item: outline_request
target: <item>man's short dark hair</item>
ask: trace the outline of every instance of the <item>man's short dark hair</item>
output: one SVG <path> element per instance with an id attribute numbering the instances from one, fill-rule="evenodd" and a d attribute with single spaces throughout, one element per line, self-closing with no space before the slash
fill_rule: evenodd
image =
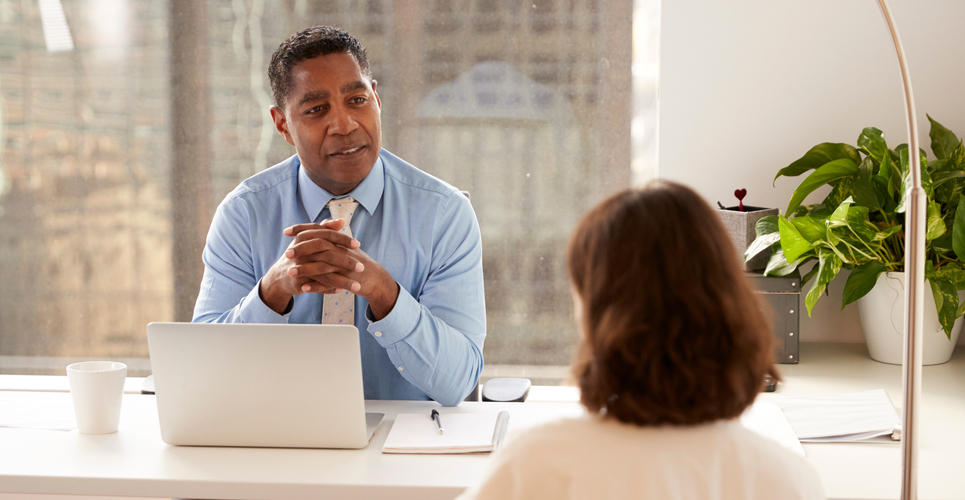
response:
<path id="1" fill-rule="evenodd" d="M 304 61 L 320 56 L 336 53 L 348 53 L 354 58 L 364 76 L 372 78 L 371 70 L 364 47 L 352 36 L 339 28 L 327 26 L 314 26 L 295 33 L 282 42 L 272 56 L 268 73 L 275 105 L 283 111 L 287 100 L 293 90 L 294 85 L 291 74 L 294 66 Z"/>

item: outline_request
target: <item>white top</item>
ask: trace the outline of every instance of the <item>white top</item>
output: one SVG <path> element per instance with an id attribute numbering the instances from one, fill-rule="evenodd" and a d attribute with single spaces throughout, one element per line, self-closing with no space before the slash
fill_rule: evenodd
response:
<path id="1" fill-rule="evenodd" d="M 736 421 L 723 421 L 692 427 L 639 427 L 593 416 L 555 422 L 518 434 L 494 454 L 483 485 L 468 490 L 458 499 L 585 499 L 589 498 L 687 500 L 743 499 L 748 500 L 825 499 L 820 481 L 815 471 L 805 460 L 744 428 Z"/>

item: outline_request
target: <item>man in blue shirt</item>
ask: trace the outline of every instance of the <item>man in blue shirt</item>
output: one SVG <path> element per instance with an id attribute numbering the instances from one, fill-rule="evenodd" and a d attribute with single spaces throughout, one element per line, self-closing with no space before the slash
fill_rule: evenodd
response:
<path id="1" fill-rule="evenodd" d="M 469 200 L 450 185 L 423 172 L 381 148 L 380 102 L 363 47 L 349 34 L 331 27 L 311 27 L 287 38 L 272 57 L 269 73 L 275 104 L 270 110 L 277 129 L 298 154 L 242 182 L 217 208 L 203 254 L 205 270 L 194 314 L 194 322 L 305 323 L 353 322 L 360 332 L 364 388 L 366 399 L 433 399 L 445 405 L 456 405 L 474 388 L 483 366 L 482 350 L 486 331 L 480 231 Z"/>

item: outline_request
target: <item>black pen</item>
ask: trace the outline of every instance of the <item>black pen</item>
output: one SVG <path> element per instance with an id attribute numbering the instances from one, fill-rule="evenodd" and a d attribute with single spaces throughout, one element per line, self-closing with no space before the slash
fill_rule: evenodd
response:
<path id="1" fill-rule="evenodd" d="M 431 418 L 436 421 L 439 428 L 440 435 L 444 433 L 444 429 L 441 422 L 441 417 L 439 413 L 436 409 L 432 409 L 431 414 Z"/>

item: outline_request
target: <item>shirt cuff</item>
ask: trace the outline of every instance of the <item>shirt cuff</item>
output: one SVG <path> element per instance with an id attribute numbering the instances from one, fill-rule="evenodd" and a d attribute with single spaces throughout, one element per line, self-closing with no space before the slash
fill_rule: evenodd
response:
<path id="1" fill-rule="evenodd" d="M 367 306 L 365 313 L 369 322 L 367 330 L 383 348 L 388 348 L 401 341 L 416 329 L 421 315 L 421 305 L 409 293 L 405 288 L 400 285 L 397 300 L 390 313 L 381 320 L 375 322 L 370 306 Z"/>
<path id="2" fill-rule="evenodd" d="M 238 316 L 239 322 L 244 323 L 281 324 L 288 324 L 291 312 L 291 301 L 285 314 L 281 315 L 277 313 L 265 304 L 262 299 L 259 292 L 260 288 L 260 280 L 243 300 L 241 304 Z"/>

